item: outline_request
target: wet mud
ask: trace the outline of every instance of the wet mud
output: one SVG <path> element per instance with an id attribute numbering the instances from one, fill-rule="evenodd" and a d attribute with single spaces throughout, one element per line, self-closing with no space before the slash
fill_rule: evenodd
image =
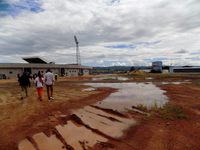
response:
<path id="1" fill-rule="evenodd" d="M 100 142 L 101 143 L 106 143 L 110 138 L 117 139 L 123 136 L 125 131 L 137 123 L 135 120 L 123 117 L 118 116 L 90 106 L 87 106 L 82 109 L 75 110 L 69 117 L 65 116 L 66 122 L 65 124 L 56 125 L 52 130 L 52 133 L 48 136 L 41 132 L 33 135 L 33 136 L 28 138 L 32 140 L 25 139 L 21 141 L 18 145 L 18 150 L 25 150 L 25 148 L 31 149 L 44 150 L 59 150 L 71 148 L 74 150 L 85 150 L 92 147 L 96 144 Z M 64 116 L 63 114 L 59 116 Z"/>
<path id="2" fill-rule="evenodd" d="M 18 86 L 16 82 L 12 82 L 5 85 L 0 86 L 0 128 L 1 132 L 0 139 L 0 149 L 5 150 L 58 150 L 62 149 L 71 150 L 155 150 L 181 149 L 185 150 L 187 149 L 198 150 L 200 146 L 199 142 L 200 136 L 200 114 L 200 99 L 199 95 L 200 91 L 199 80 L 187 79 L 177 79 L 156 80 L 155 78 L 149 79 L 151 82 L 142 81 L 134 83 L 132 80 L 125 83 L 113 83 L 113 79 L 109 79 L 112 83 L 103 83 L 85 84 L 93 79 L 88 80 L 84 79 L 86 82 L 80 84 L 79 80 L 66 82 L 57 82 L 55 86 L 55 100 L 50 103 L 45 98 L 45 94 L 42 102 L 37 101 L 36 91 L 33 86 L 29 90 L 30 96 L 22 101 L 20 97 Z M 148 106 L 154 105 L 156 98 L 159 105 L 163 105 L 167 102 L 180 107 L 188 118 L 180 120 L 178 119 L 175 120 L 163 119 L 158 116 L 155 116 L 137 109 L 137 104 L 142 104 Z M 120 105 L 119 109 L 116 105 Z"/>

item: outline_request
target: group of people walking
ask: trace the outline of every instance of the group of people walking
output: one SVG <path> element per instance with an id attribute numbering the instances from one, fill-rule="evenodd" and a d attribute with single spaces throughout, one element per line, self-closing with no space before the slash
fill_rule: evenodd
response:
<path id="1" fill-rule="evenodd" d="M 47 69 L 46 73 L 44 75 L 39 71 L 36 78 L 34 79 L 34 83 L 37 89 L 38 96 L 38 100 L 42 101 L 43 93 L 44 84 L 45 85 L 46 85 L 48 100 L 50 101 L 54 99 L 53 96 L 53 88 L 54 76 L 50 69 Z M 19 84 L 21 87 L 21 99 L 26 98 L 24 97 L 28 97 L 28 92 L 27 88 L 30 87 L 31 83 L 30 82 L 29 76 L 25 71 L 20 77 L 19 75 L 18 82 L 19 80 Z"/>

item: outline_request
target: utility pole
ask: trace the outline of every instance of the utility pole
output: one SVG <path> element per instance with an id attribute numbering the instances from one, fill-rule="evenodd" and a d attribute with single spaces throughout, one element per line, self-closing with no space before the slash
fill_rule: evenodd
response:
<path id="1" fill-rule="evenodd" d="M 81 65 L 81 62 L 79 48 L 79 43 L 76 36 L 74 36 L 74 38 L 76 46 L 76 61 L 77 65 Z"/>

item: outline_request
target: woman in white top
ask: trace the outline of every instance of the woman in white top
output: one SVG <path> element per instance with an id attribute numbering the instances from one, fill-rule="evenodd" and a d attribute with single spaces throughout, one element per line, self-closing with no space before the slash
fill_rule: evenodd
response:
<path id="1" fill-rule="evenodd" d="M 37 76 L 34 82 L 36 86 L 38 95 L 38 98 L 41 102 L 42 100 L 43 91 L 44 79 L 41 74 L 40 71 L 39 71 Z"/>

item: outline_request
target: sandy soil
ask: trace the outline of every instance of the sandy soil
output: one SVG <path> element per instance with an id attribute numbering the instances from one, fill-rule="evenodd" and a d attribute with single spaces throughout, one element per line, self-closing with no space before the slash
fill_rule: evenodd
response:
<path id="1" fill-rule="evenodd" d="M 17 144 L 23 139 L 39 132 L 44 132 L 48 134 L 52 130 L 55 125 L 62 123 L 62 120 L 55 120 L 53 116 L 63 114 L 70 114 L 71 110 L 80 108 L 92 104 L 105 98 L 111 93 L 115 91 L 114 89 L 106 88 L 101 88 L 95 91 L 87 92 L 81 91 L 86 87 L 80 83 L 88 80 L 88 78 L 69 78 L 65 79 L 62 79 L 54 84 L 54 94 L 55 100 L 52 102 L 48 102 L 45 90 L 44 93 L 43 102 L 38 101 L 35 87 L 33 85 L 29 90 L 29 97 L 22 100 L 20 98 L 20 89 L 16 81 L 0 81 L 0 132 L 1 130 L 0 139 L 0 150 L 17 150 Z M 100 150 L 166 150 L 191 150 L 195 150 L 199 149 L 200 145 L 200 85 L 195 83 L 199 82 L 199 78 L 184 78 L 184 77 L 178 80 L 189 79 L 193 80 L 191 84 L 183 84 L 177 85 L 171 84 L 165 85 L 159 84 L 162 79 L 158 79 L 152 80 L 159 86 L 168 92 L 166 94 L 169 98 L 169 102 L 175 105 L 180 106 L 186 116 L 186 119 L 163 119 L 158 116 L 153 115 L 149 117 L 134 113 L 129 112 L 129 117 L 137 118 L 140 123 L 129 130 L 123 138 L 116 140 L 112 139 L 107 143 L 100 143 L 91 149 Z M 135 79 L 133 77 L 132 81 L 144 81 L 141 78 Z M 174 78 L 172 79 L 164 79 L 167 81 L 178 81 Z"/>

